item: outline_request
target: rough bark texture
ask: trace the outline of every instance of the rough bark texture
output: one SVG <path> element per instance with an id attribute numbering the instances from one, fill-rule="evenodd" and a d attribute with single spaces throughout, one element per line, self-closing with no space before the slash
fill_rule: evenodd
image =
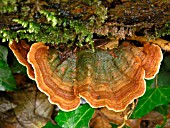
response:
<path id="1" fill-rule="evenodd" d="M 15 30 L 22 29 L 21 25 L 17 25 L 10 20 L 17 18 L 27 20 L 33 20 L 39 23 L 45 24 L 46 21 L 39 13 L 40 10 L 46 10 L 51 12 L 55 12 L 58 17 L 64 17 L 70 19 L 78 19 L 82 21 L 86 26 L 88 28 L 93 32 L 100 35 L 107 35 L 111 32 L 113 36 L 123 38 L 127 35 L 129 36 L 133 36 L 135 32 L 139 32 L 145 35 L 149 34 L 153 34 L 157 29 L 164 29 L 165 25 L 170 19 L 170 0 L 139 0 L 141 1 L 133 0 L 104 0 L 100 1 L 96 0 L 49 0 L 51 1 L 43 0 L 19 0 L 12 3 L 8 5 L 13 7 L 15 11 L 5 12 L 3 8 L 4 4 L 2 2 L 0 5 L 2 8 L 0 9 L 1 13 L 0 18 L 0 28 L 1 30 L 4 26 L 8 29 Z"/>

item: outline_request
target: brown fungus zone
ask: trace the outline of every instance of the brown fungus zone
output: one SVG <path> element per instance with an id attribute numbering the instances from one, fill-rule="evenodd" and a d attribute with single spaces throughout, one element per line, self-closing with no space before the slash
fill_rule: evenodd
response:
<path id="1" fill-rule="evenodd" d="M 142 47 L 137 47 L 127 42 L 125 42 L 117 48 L 113 49 L 108 52 L 100 51 L 95 53 L 95 56 L 90 58 L 88 63 L 84 65 L 84 69 L 82 64 L 77 63 L 77 70 L 83 70 L 80 72 L 89 72 L 87 73 L 81 73 L 80 76 L 83 74 L 88 74 L 82 79 L 77 79 L 77 84 L 75 87 L 74 85 L 76 94 L 85 99 L 91 106 L 96 108 L 105 106 L 109 109 L 117 112 L 122 111 L 131 103 L 136 99 L 144 94 L 146 86 L 144 78 L 148 79 L 152 79 L 159 71 L 160 63 L 162 60 L 162 52 L 159 46 L 152 44 L 147 43 Z M 85 53 L 81 53 L 78 57 L 78 61 L 80 59 L 85 60 L 86 58 Z"/>
<path id="2" fill-rule="evenodd" d="M 58 54 L 57 56 L 57 51 L 54 50 L 56 49 L 49 50 L 49 47 L 44 45 L 43 43 L 34 43 L 31 47 L 31 48 L 28 54 L 28 61 L 32 66 L 34 69 L 35 76 L 35 80 L 37 83 L 38 88 L 47 95 L 49 96 L 49 101 L 53 104 L 57 104 L 60 108 L 61 109 L 65 111 L 70 111 L 75 109 L 79 106 L 80 102 L 80 98 L 78 96 L 74 95 L 74 92 L 73 87 L 75 82 L 73 80 L 65 78 L 66 79 L 62 79 L 57 72 L 58 72 L 59 69 L 61 73 L 64 69 L 65 71 L 64 67 L 58 68 L 57 70 L 57 65 L 60 63 Z"/>
<path id="3" fill-rule="evenodd" d="M 162 52 L 159 46 L 153 44 L 145 43 L 143 47 L 137 47 L 129 42 L 125 42 L 116 48 L 109 50 L 105 50 L 99 49 L 94 52 L 91 50 L 84 50 L 76 52 L 66 59 L 60 64 L 59 53 L 56 49 L 50 48 L 44 44 L 40 42 L 41 43 L 34 43 L 31 47 L 28 53 L 27 58 L 28 63 L 32 65 L 34 72 L 36 81 L 39 89 L 47 95 L 49 96 L 49 101 L 54 104 L 57 104 L 62 110 L 66 111 L 70 111 L 75 109 L 79 106 L 81 97 L 85 99 L 93 108 L 106 107 L 117 112 L 125 110 L 127 106 L 131 103 L 136 99 L 140 97 L 144 94 L 146 89 L 145 78 L 150 79 L 154 77 L 158 73 L 161 61 L 163 57 Z"/>
<path id="4" fill-rule="evenodd" d="M 30 47 L 26 42 L 25 40 L 20 40 L 19 42 L 13 41 L 9 43 L 9 47 L 12 51 L 16 57 L 19 63 L 25 66 L 26 66 L 27 70 L 27 73 L 30 79 L 34 80 L 35 77 L 33 69 L 31 65 L 30 66 L 30 62 L 29 64 L 27 60 L 27 55 L 30 49 Z"/>

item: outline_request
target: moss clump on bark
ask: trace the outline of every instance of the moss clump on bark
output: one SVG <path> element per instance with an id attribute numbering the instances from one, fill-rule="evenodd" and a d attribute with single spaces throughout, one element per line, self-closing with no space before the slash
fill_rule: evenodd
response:
<path id="1" fill-rule="evenodd" d="M 52 0 L 48 1 L 44 0 L 20 0 L 11 2 L 8 0 L 4 0 L 1 4 L 0 14 L 1 12 L 0 21 L 0 39 L 1 37 L 3 42 L 21 39 L 27 39 L 30 41 L 36 42 L 40 41 L 52 45 L 57 45 L 61 43 L 64 43 L 70 46 L 74 45 L 81 46 L 90 44 L 93 49 L 93 40 L 94 36 L 108 38 L 113 37 L 123 39 L 127 36 L 133 36 L 139 33 L 146 36 L 153 37 L 159 37 L 170 34 L 169 22 L 170 20 L 170 2 L 160 0 L 156 1 L 152 1 L 142 0 L 142 2 L 129 0 L 106 0 L 108 1 L 100 0 Z"/>

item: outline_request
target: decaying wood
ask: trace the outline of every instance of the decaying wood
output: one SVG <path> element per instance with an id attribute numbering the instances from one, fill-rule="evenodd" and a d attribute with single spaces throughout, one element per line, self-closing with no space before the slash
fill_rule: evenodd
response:
<path id="1" fill-rule="evenodd" d="M 4 27 L 15 30 L 16 29 L 20 29 L 20 26 L 12 22 L 12 19 L 17 18 L 27 20 L 32 19 L 41 23 L 45 23 L 44 19 L 43 19 L 39 13 L 40 10 L 45 10 L 58 13 L 60 17 L 65 17 L 71 19 L 77 19 L 82 21 L 94 32 L 98 34 L 106 35 L 111 32 L 115 36 L 123 38 L 127 35 L 132 35 L 136 32 L 142 31 L 143 32 L 153 31 L 156 29 L 160 29 L 164 27 L 166 23 L 170 20 L 170 1 L 168 0 L 163 1 L 161 0 L 153 1 L 155 0 L 144 0 L 140 1 L 124 0 L 103 0 L 96 2 L 91 2 L 83 0 L 57 0 L 53 1 L 37 0 L 25 0 L 24 2 L 19 0 L 16 4 L 16 11 L 9 13 L 1 13 L 0 18 L 0 29 Z M 93 19 L 96 25 L 90 26 L 88 22 Z M 4 6 L 1 3 L 0 6 Z"/>

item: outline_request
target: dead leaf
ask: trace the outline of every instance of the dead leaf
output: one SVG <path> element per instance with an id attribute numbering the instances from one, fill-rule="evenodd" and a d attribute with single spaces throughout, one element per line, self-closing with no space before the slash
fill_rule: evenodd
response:
<path id="1" fill-rule="evenodd" d="M 152 111 L 143 117 L 142 118 L 143 122 L 146 122 L 144 123 L 148 122 L 147 123 L 146 126 L 147 124 L 147 128 L 152 128 L 159 124 L 160 125 L 162 125 L 164 121 L 163 119 L 163 115 L 156 111 Z M 170 111 L 170 106 L 168 110 L 167 121 L 164 127 L 165 128 L 170 128 L 170 113 L 169 109 Z"/>
<path id="2" fill-rule="evenodd" d="M 50 118 L 52 114 L 53 110 L 53 105 L 50 104 L 48 100 L 46 95 L 37 90 L 36 85 L 34 84 L 27 84 L 25 87 L 25 89 L 20 90 L 16 92 L 7 92 L 1 93 L 0 98 L 1 99 L 0 106 L 1 107 L 0 114 L 0 126 L 3 128 L 40 128 L 46 124 L 46 123 Z"/>
<path id="3" fill-rule="evenodd" d="M 112 128 L 111 124 L 110 124 L 108 119 L 104 116 L 102 114 L 100 111 L 101 110 L 96 109 L 95 114 L 93 116 L 92 120 L 90 122 L 90 127 L 93 128 L 101 128 L 99 127 L 106 128 Z"/>
<path id="4" fill-rule="evenodd" d="M 170 51 L 170 41 L 159 38 L 155 39 L 149 39 L 148 37 L 140 36 L 135 36 L 131 37 L 126 37 L 126 39 L 130 40 L 134 40 L 138 41 L 142 43 L 142 42 L 146 42 L 153 43 L 159 45 L 162 49 L 166 51 Z"/>
<path id="5" fill-rule="evenodd" d="M 116 124 L 119 126 L 121 126 L 124 122 L 124 117 L 128 115 L 128 114 L 131 109 L 131 105 L 129 105 L 125 110 L 121 112 L 117 112 L 107 109 L 106 107 L 99 110 L 100 109 L 96 109 L 96 111 L 90 123 L 90 126 L 93 128 L 112 128 L 111 123 Z M 131 128 L 140 128 L 141 119 L 127 119 L 129 120 L 125 120 L 125 124 Z"/>

